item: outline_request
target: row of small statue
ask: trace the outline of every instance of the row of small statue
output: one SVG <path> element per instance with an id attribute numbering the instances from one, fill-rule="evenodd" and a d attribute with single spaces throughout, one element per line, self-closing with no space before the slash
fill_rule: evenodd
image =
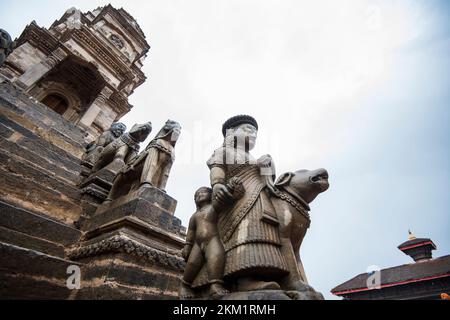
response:
<path id="1" fill-rule="evenodd" d="M 114 123 L 109 130 L 105 131 L 97 140 L 90 143 L 86 148 L 86 152 L 83 157 L 84 162 L 92 165 L 91 175 L 96 173 L 105 168 L 111 168 L 117 175 L 114 181 L 112 188 L 106 201 L 111 201 L 129 193 L 144 185 L 149 185 L 164 190 L 173 163 L 175 159 L 174 149 L 181 131 L 181 125 L 175 121 L 168 120 L 152 141 L 147 146 L 143 152 L 139 153 L 141 143 L 145 141 L 152 131 L 152 125 L 150 122 L 143 124 L 135 124 L 130 131 L 125 134 L 126 126 L 121 123 Z"/>

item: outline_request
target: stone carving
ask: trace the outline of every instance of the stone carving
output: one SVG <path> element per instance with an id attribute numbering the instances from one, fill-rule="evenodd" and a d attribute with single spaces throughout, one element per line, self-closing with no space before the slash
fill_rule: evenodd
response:
<path id="1" fill-rule="evenodd" d="M 307 285 L 308 281 L 304 270 L 300 255 L 300 248 L 303 240 L 310 225 L 309 205 L 320 193 L 324 192 L 329 188 L 328 173 L 325 169 L 318 169 L 313 171 L 305 170 L 300 170 L 293 173 L 285 173 L 279 177 L 274 186 L 269 186 L 272 195 L 271 199 L 277 213 L 277 217 L 280 224 L 279 227 L 283 254 L 289 267 L 289 275 L 282 280 L 282 288 L 286 290 L 301 292 L 308 291 L 313 297 L 317 296 L 313 290 Z"/>
<path id="2" fill-rule="evenodd" d="M 235 298 L 244 299 L 249 297 L 248 292 L 258 295 L 276 291 L 282 293 L 266 295 L 268 299 L 275 297 L 290 299 L 323 299 L 323 296 L 308 285 L 299 254 L 299 248 L 310 222 L 309 215 L 309 205 L 319 193 L 324 192 L 328 187 L 328 173 L 323 169 L 312 171 L 303 170 L 284 174 L 275 182 L 274 162 L 268 154 L 256 160 L 250 153 L 256 142 L 258 127 L 256 120 L 249 116 L 237 116 L 228 120 L 223 126 L 224 143 L 207 162 L 210 172 L 212 191 L 212 199 L 219 204 L 217 224 L 217 229 L 225 251 L 225 260 L 224 273 L 225 287 L 232 292 L 224 298 Z M 203 265 L 201 271 L 192 283 L 191 287 L 196 296 L 211 297 L 211 294 L 204 289 L 209 283 L 207 266 Z M 232 179 L 238 179 L 246 192 L 238 199 L 234 198 L 228 185 Z M 179 291 L 182 298 L 191 297 L 186 292 L 184 283 Z"/>
<path id="3" fill-rule="evenodd" d="M 170 170 L 175 159 L 175 154 L 174 149 L 181 131 L 181 126 L 176 121 L 168 120 L 164 126 L 141 154 L 135 158 L 120 170 L 114 182 L 107 200 L 108 202 L 116 199 L 138 189 L 142 186 L 146 185 L 154 187 L 164 191 L 169 176 Z"/>
<path id="4" fill-rule="evenodd" d="M 127 163 L 128 163 L 137 156 L 140 148 L 139 144 L 145 140 L 151 132 L 152 126 L 150 122 L 143 124 L 135 124 L 129 133 L 123 134 L 120 138 L 115 140 L 103 149 L 92 169 L 92 174 L 113 163 L 115 167 L 120 168 Z"/>
<path id="5" fill-rule="evenodd" d="M 123 235 L 117 235 L 112 237 L 90 245 L 82 245 L 71 249 L 67 251 L 67 256 L 71 259 L 75 260 L 107 253 L 116 252 L 125 252 L 146 260 L 152 263 L 156 263 L 174 270 L 179 271 L 184 269 L 185 264 L 182 258 L 175 253 L 170 253 L 155 249 L 138 242 Z"/>
<path id="6" fill-rule="evenodd" d="M 223 245 L 220 239 L 217 227 L 218 215 L 224 208 L 216 200 L 212 199 L 212 189 L 207 187 L 203 187 L 196 191 L 194 198 L 197 206 L 197 211 L 190 220 L 186 243 L 182 253 L 187 262 L 180 290 L 180 298 L 185 299 L 195 298 L 195 293 L 192 291 L 191 284 L 205 263 L 207 267 L 208 279 L 210 286 L 210 295 L 214 298 L 218 298 L 229 292 L 223 288 L 223 275 L 225 263 L 225 253 Z M 242 197 L 244 192 L 242 185 L 238 179 L 232 179 L 228 185 L 228 190 L 233 196 L 233 200 L 235 201 Z"/>
<path id="7" fill-rule="evenodd" d="M 117 48 L 122 49 L 124 46 L 124 44 L 122 40 L 117 36 L 113 34 L 113 35 L 110 36 L 110 39 L 111 41 Z"/>
<path id="8" fill-rule="evenodd" d="M 106 147 L 124 134 L 126 130 L 126 126 L 121 123 L 113 123 L 110 128 L 101 135 L 97 140 L 92 142 L 86 146 L 86 152 L 83 157 L 83 160 L 89 163 L 96 163 L 99 157 L 102 152 Z"/>
<path id="9" fill-rule="evenodd" d="M 1 67 L 9 55 L 10 54 L 12 53 L 14 47 L 14 43 L 11 38 L 9 34 L 4 30 L 0 28 L 0 65 Z"/>

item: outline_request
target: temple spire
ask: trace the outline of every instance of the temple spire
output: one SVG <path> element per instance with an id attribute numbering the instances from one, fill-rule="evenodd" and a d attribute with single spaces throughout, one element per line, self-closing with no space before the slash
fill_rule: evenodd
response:
<path id="1" fill-rule="evenodd" d="M 408 230 L 408 240 L 412 240 L 416 239 L 415 235 L 410 231 L 412 230 Z"/>

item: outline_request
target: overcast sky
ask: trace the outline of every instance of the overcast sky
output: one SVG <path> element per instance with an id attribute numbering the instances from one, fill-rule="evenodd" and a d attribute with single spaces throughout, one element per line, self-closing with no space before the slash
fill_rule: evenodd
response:
<path id="1" fill-rule="evenodd" d="M 129 99 L 135 108 L 121 120 L 130 128 L 135 122 L 153 121 L 155 134 L 168 118 L 179 121 L 183 128 L 182 137 L 177 146 L 177 157 L 167 187 L 168 194 L 179 200 L 176 215 L 187 225 L 189 217 L 195 210 L 193 195 L 197 187 L 209 184 L 209 171 L 205 163 L 212 151 L 222 143 L 221 126 L 228 117 L 243 113 L 253 115 L 259 122 L 258 146 L 253 155 L 272 154 L 279 174 L 304 168 L 311 169 L 322 167 L 329 169 L 331 188 L 312 204 L 312 224 L 302 247 L 302 257 L 310 283 L 328 298 L 333 298 L 329 290 L 374 265 L 383 268 L 411 262 L 396 246 L 406 240 L 409 228 L 419 237 L 430 237 L 438 247 L 435 257 L 450 253 L 449 149 L 450 53 L 450 6 L 447 1 L 419 0 L 367 1 L 363 0 L 347 1 L 111 1 L 115 7 L 123 7 L 136 18 L 152 47 L 143 69 L 149 79 Z M 85 12 L 108 2 L 91 0 L 55 1 L 1 1 L 0 6 L 3 10 L 0 27 L 9 31 L 13 37 L 19 36 L 24 27 L 34 19 L 41 26 L 47 27 L 73 5 Z"/>

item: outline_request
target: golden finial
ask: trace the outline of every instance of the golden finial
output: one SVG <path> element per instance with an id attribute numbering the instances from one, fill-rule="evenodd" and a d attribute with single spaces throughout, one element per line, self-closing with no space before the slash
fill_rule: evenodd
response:
<path id="1" fill-rule="evenodd" d="M 415 235 L 410 231 L 412 230 L 408 230 L 408 240 L 412 240 L 416 239 Z"/>

